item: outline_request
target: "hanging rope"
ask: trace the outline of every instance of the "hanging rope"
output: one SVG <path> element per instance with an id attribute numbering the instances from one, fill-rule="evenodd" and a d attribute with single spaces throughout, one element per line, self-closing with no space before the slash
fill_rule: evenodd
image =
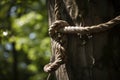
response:
<path id="1" fill-rule="evenodd" d="M 52 25 L 50 26 L 49 33 L 54 43 L 54 45 L 52 45 L 54 48 L 55 52 L 54 56 L 55 54 L 55 61 L 46 65 L 44 68 L 45 73 L 46 72 L 50 72 L 54 71 L 59 68 L 61 64 L 62 64 L 66 61 L 66 57 L 65 53 L 66 55 L 67 42 L 67 38 L 65 34 L 61 34 L 56 31 L 56 30 L 62 28 L 60 27 L 69 26 L 65 21 L 60 20 L 60 22 L 58 21 L 57 23 L 57 21 Z"/>
<path id="2" fill-rule="evenodd" d="M 69 24 L 65 21 L 64 20 L 66 19 L 64 19 L 66 16 L 63 11 L 64 11 L 65 7 L 63 4 L 64 3 L 63 0 L 55 0 L 55 21 L 49 28 L 49 33 L 54 45 L 52 45 L 53 49 L 54 49 L 55 61 L 48 63 L 50 64 L 45 65 L 44 70 L 46 72 L 52 72 L 58 69 L 61 65 L 65 63 L 66 59 L 66 54 L 67 50 L 66 52 L 67 44 L 67 37 L 66 32 L 67 34 L 70 33 L 68 34 L 78 33 L 82 35 L 87 34 L 95 33 L 105 31 L 112 28 L 113 27 L 118 24 L 120 24 L 120 16 L 118 16 L 115 18 L 105 23 L 100 24 L 93 26 L 80 27 L 76 26 L 69 26 Z"/>
<path id="3" fill-rule="evenodd" d="M 57 21 L 53 23 L 49 28 L 49 33 L 51 37 L 52 41 L 54 45 L 51 46 L 54 48 L 55 61 L 50 63 L 46 65 L 45 64 L 44 71 L 47 72 L 52 72 L 56 70 L 60 67 L 60 65 L 64 64 L 66 60 L 66 54 L 67 50 L 66 52 L 67 44 L 67 36 L 65 34 L 57 32 L 56 30 L 57 30 L 65 26 L 69 26 L 67 22 L 65 21 L 63 21 L 65 17 L 63 14 L 63 12 L 65 8 L 64 4 L 62 4 L 63 2 L 63 0 L 55 0 L 55 19 Z"/>

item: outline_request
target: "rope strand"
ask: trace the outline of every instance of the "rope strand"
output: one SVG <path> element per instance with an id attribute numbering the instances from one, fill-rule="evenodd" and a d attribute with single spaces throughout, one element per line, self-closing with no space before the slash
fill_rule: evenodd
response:
<path id="1" fill-rule="evenodd" d="M 53 53 L 55 56 L 55 61 L 50 63 L 46 65 L 45 64 L 44 71 L 47 72 L 52 72 L 56 70 L 63 64 L 66 62 L 66 54 L 67 50 L 66 52 L 67 42 L 67 36 L 65 34 L 57 32 L 60 28 L 67 26 L 69 26 L 67 22 L 62 20 L 64 19 L 64 16 L 62 15 L 63 13 L 63 8 L 66 6 L 63 6 L 63 0 L 55 0 L 55 20 L 56 20 L 49 28 L 49 32 L 50 36 L 52 39 L 54 45 L 51 46 L 54 48 L 54 53 Z"/>
<path id="2" fill-rule="evenodd" d="M 120 24 L 120 15 L 111 20 L 105 23 L 100 24 L 92 26 L 81 27 L 75 26 L 65 26 L 65 27 L 60 29 L 59 31 L 58 29 L 58 32 L 65 33 L 73 34 L 76 33 L 80 33 L 82 35 L 92 33 L 96 33 L 108 30 L 115 26 L 115 25 Z"/>
<path id="3" fill-rule="evenodd" d="M 69 24 L 65 21 L 64 20 L 66 19 L 63 19 L 67 16 L 63 15 L 63 11 L 65 8 L 65 6 L 63 6 L 63 2 L 64 4 L 63 0 L 55 0 L 55 20 L 56 20 L 49 28 L 49 33 L 54 45 L 51 46 L 54 48 L 54 53 L 53 53 L 55 56 L 55 61 L 52 62 L 46 65 L 45 64 L 44 71 L 47 72 L 52 72 L 56 70 L 63 64 L 66 62 L 66 54 L 67 50 L 66 52 L 67 44 L 68 44 L 67 41 L 67 35 L 65 35 L 69 33 L 70 34 L 78 33 L 82 35 L 87 34 L 96 33 L 108 30 L 115 26 L 115 25 L 120 24 L 120 15 L 113 19 L 105 23 L 100 24 L 92 26 L 81 27 L 75 26 L 69 26 Z"/>

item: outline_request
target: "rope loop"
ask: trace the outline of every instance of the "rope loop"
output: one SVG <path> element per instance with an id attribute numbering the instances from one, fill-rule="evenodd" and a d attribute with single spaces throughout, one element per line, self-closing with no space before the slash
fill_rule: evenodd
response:
<path id="1" fill-rule="evenodd" d="M 49 28 L 49 33 L 50 37 L 54 38 L 56 34 L 57 35 L 58 35 L 59 38 L 59 34 L 60 32 L 59 31 L 60 29 L 66 27 L 64 26 L 69 26 L 69 25 L 66 21 L 62 20 L 56 20 Z"/>
<path id="2" fill-rule="evenodd" d="M 60 33 L 59 31 L 60 29 L 66 27 L 64 26 L 69 26 L 69 25 L 66 21 L 60 20 L 58 20 L 54 22 L 49 28 L 49 34 L 54 42 L 54 45 L 51 46 L 55 49 L 54 50 L 55 60 L 54 61 L 49 63 L 46 65 L 45 64 L 44 71 L 47 72 L 52 72 L 56 70 L 60 67 L 60 65 L 64 64 L 66 61 L 66 54 L 67 50 L 66 52 L 67 44 L 67 35 L 63 33 Z"/>

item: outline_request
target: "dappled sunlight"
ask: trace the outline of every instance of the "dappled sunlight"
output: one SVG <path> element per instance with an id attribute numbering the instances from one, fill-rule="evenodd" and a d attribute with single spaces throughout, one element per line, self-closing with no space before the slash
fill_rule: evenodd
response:
<path id="1" fill-rule="evenodd" d="M 8 35 L 8 32 L 7 31 L 3 31 L 3 35 L 6 36 Z"/>
<path id="2" fill-rule="evenodd" d="M 43 16 L 39 14 L 34 12 L 29 12 L 31 13 L 26 14 L 23 16 L 19 18 L 15 19 L 15 21 L 13 23 L 13 27 L 21 27 L 27 24 L 33 25 L 35 22 L 36 21 L 38 20 L 39 21 L 43 19 L 42 17 Z"/>
<path id="3" fill-rule="evenodd" d="M 9 0 L 2 0 L 0 3 L 0 45 L 0 63 L 4 64 L 2 65 L 0 65 L 0 80 L 43 80 L 45 79 L 47 74 L 43 72 L 43 66 L 48 62 L 50 55 L 50 39 L 48 35 L 48 28 L 47 13 L 45 4 L 45 0 L 28 0 L 24 1 L 16 0 L 13 2 Z"/>

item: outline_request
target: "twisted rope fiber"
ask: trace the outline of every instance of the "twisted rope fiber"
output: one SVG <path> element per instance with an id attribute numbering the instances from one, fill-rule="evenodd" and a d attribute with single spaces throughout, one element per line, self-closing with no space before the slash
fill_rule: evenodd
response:
<path id="1" fill-rule="evenodd" d="M 71 33 L 69 34 L 73 33 L 71 34 L 76 33 L 80 33 L 81 35 L 94 33 L 105 31 L 110 29 L 115 26 L 115 25 L 120 24 L 120 16 L 118 16 L 115 18 L 105 23 L 100 24 L 92 26 L 81 27 L 75 26 L 69 26 L 69 24 L 65 21 L 64 20 L 61 16 L 62 15 L 63 17 L 63 5 L 60 3 L 63 3 L 63 0 L 55 0 L 55 19 L 56 21 L 49 27 L 49 31 L 50 37 L 51 37 L 54 44 L 54 45 L 51 46 L 53 47 L 55 51 L 54 53 L 55 57 L 55 61 L 53 62 L 48 63 L 50 64 L 45 65 L 44 70 L 46 72 L 52 72 L 56 70 L 60 67 L 60 65 L 65 63 L 66 59 L 66 54 L 67 50 L 66 52 L 67 44 L 68 44 L 67 41 L 67 35 L 64 34 L 67 33 Z"/>
<path id="2" fill-rule="evenodd" d="M 56 60 L 52 63 L 50 63 L 46 66 L 44 70 L 47 72 L 56 71 L 54 70 L 58 69 L 61 64 L 64 63 L 65 55 L 65 51 L 67 46 L 67 36 L 66 38 L 65 34 L 63 34 L 59 36 L 60 33 L 71 33 L 69 34 L 73 33 L 71 34 L 76 33 L 80 33 L 82 35 L 87 34 L 96 33 L 108 30 L 115 26 L 115 25 L 120 24 L 120 16 L 118 16 L 113 19 L 105 23 L 100 24 L 89 27 L 90 26 L 83 27 L 69 26 L 69 25 L 66 21 L 60 20 L 55 21 L 50 27 L 49 29 L 49 33 L 51 37 L 54 41 L 56 46 L 55 45 L 56 50 L 55 54 L 57 54 Z M 64 44 L 65 42 L 66 44 Z"/>
<path id="3" fill-rule="evenodd" d="M 61 0 L 55 0 L 55 20 L 58 20 L 54 22 L 49 28 L 49 33 L 54 45 L 51 46 L 54 48 L 55 61 L 53 62 L 48 63 L 50 64 L 45 65 L 44 70 L 46 72 L 52 72 L 56 70 L 63 64 L 66 62 L 66 55 L 65 55 L 67 51 L 66 52 L 67 44 L 67 36 L 65 34 L 57 32 L 60 28 L 67 26 L 69 26 L 69 24 L 65 21 L 61 20 L 64 18 L 61 17 L 63 13 L 63 10 L 64 6 L 62 5 L 63 1 Z"/>
<path id="4" fill-rule="evenodd" d="M 120 24 L 120 15 L 111 20 L 107 22 L 96 25 L 92 26 L 81 27 L 75 26 L 66 26 L 59 29 L 58 32 L 65 33 L 70 33 L 71 34 L 76 33 L 80 33 L 82 35 L 87 34 L 96 33 L 108 30 L 115 26 L 115 25 Z"/>

